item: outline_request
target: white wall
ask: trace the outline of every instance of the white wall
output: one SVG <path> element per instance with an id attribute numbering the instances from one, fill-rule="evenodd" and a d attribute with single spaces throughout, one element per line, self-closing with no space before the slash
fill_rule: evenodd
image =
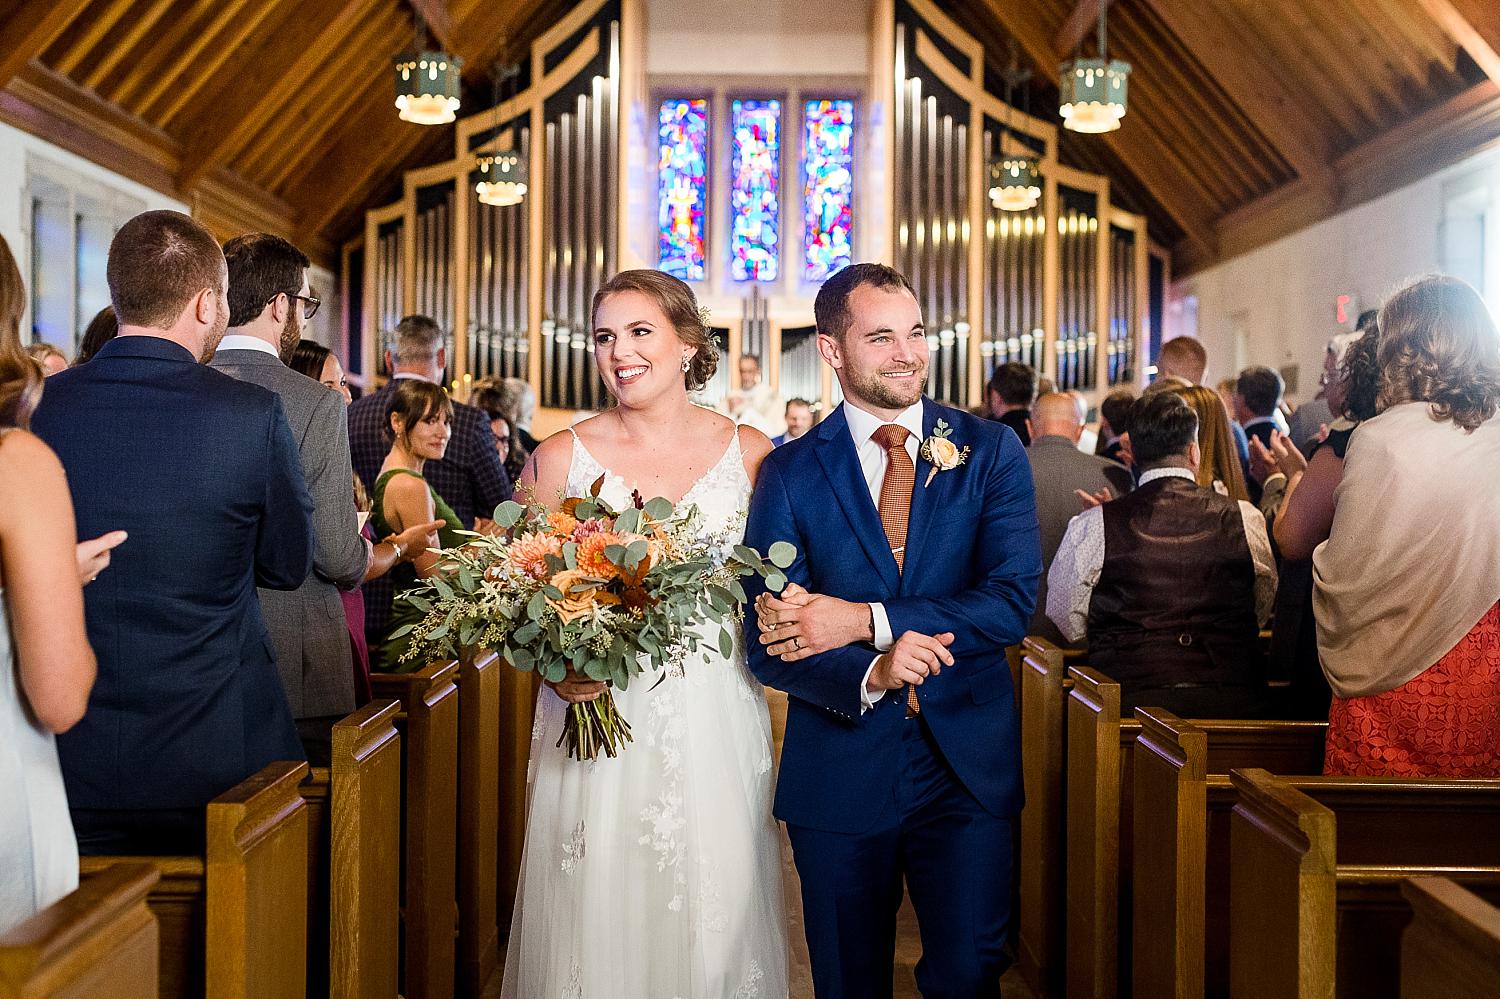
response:
<path id="1" fill-rule="evenodd" d="M 1176 282 L 1170 292 L 1165 336 L 1191 332 L 1191 308 L 1183 309 L 1186 296 L 1197 297 L 1197 333 L 1209 352 L 1208 382 L 1234 376 L 1238 364 L 1263 364 L 1280 368 L 1292 364 L 1300 365 L 1298 392 L 1288 394 L 1298 402 L 1314 395 L 1327 339 L 1340 331 L 1333 316 L 1338 295 L 1356 295 L 1360 309 L 1377 307 L 1382 299 L 1409 279 L 1441 269 L 1440 237 L 1445 186 L 1465 184 L 1476 174 L 1489 174 L 1500 183 L 1500 156 L 1486 152 L 1280 240 Z"/>
<path id="2" fill-rule="evenodd" d="M 644 4 L 647 30 L 646 72 L 653 74 L 761 75 L 860 74 L 869 73 L 869 32 L 873 16 L 873 0 L 847 0 L 836 7 L 802 0 L 759 0 L 753 4 L 735 0 L 649 0 Z"/>

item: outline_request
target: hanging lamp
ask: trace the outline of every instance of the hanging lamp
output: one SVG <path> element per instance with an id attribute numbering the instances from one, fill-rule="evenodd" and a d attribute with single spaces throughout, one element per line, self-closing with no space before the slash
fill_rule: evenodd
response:
<path id="1" fill-rule="evenodd" d="M 401 120 L 424 125 L 438 125 L 453 122 L 460 105 L 462 59 L 443 51 L 427 49 L 426 24 L 419 14 L 416 18 L 417 31 L 414 50 L 397 56 L 394 60 L 395 102 Z"/>
<path id="2" fill-rule="evenodd" d="M 1127 84 L 1131 67 L 1129 63 L 1107 59 L 1107 4 L 1100 2 L 1097 58 L 1076 58 L 1059 66 L 1059 112 L 1065 128 L 1082 133 L 1101 133 L 1118 129 L 1127 108 Z"/>
<path id="3" fill-rule="evenodd" d="M 1014 87 L 1027 83 L 1031 72 L 1019 70 L 1013 41 L 1010 61 L 1004 74 L 1006 118 L 1001 127 L 999 157 L 988 164 L 988 195 L 993 206 L 1001 210 L 1014 212 L 1027 211 L 1035 207 L 1042 196 L 1040 162 L 1035 156 L 1024 154 L 1006 154 L 1006 137 L 1011 134 L 1010 119 Z"/>
<path id="4" fill-rule="evenodd" d="M 481 203 L 501 207 L 521 204 L 528 190 L 528 166 L 518 150 L 511 149 L 495 149 L 476 157 L 475 170 L 480 176 L 475 185 L 476 196 Z M 494 79 L 494 103 L 496 123 L 498 129 L 503 87 L 506 81 L 519 76 L 520 66 L 512 64 L 497 64 Z"/>

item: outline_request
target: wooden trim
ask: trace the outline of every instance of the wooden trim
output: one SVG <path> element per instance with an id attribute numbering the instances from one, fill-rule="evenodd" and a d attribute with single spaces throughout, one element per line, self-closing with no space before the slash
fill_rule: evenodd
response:
<path id="1" fill-rule="evenodd" d="M 1047 143 L 1046 158 L 1055 158 L 1057 126 L 1012 107 L 985 89 L 983 83 L 961 73 L 936 45 L 927 34 L 919 29 L 915 41 L 915 56 L 946 86 L 973 104 L 977 104 L 986 115 L 1004 123 L 1014 131 L 1023 133 Z M 977 63 L 982 76 L 982 64 Z"/>
<path id="2" fill-rule="evenodd" d="M 590 21 L 604 5 L 604 0 L 589 0 L 574 8 L 551 28 L 539 36 L 532 44 L 533 59 L 532 63 L 533 83 L 540 82 L 544 77 L 543 70 L 546 55 Z"/>
<path id="3" fill-rule="evenodd" d="M 984 55 L 983 45 L 973 35 L 962 28 L 930 0 L 908 0 L 909 4 L 922 20 L 946 41 L 976 63 L 982 62 Z"/>
<path id="4" fill-rule="evenodd" d="M 14 2 L 0 30 L 0 87 L 6 87 L 28 63 L 43 52 L 89 5 L 89 0 L 48 0 L 37 2 Z"/>
<path id="5" fill-rule="evenodd" d="M 1452 0 L 1418 0 L 1424 10 L 1458 46 L 1462 47 L 1492 82 L 1500 83 L 1500 53 L 1496 49 L 1496 41 L 1486 35 L 1474 21 L 1456 7 Z M 1491 23 L 1490 28 L 1494 29 L 1498 26 Z M 1485 4 L 1488 9 L 1493 10 L 1492 6 Z"/>

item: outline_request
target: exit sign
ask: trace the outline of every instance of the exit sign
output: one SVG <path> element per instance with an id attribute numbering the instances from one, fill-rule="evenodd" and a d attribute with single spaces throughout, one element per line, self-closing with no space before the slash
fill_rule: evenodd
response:
<path id="1" fill-rule="evenodd" d="M 1336 297 L 1335 306 L 1335 321 L 1342 326 L 1353 329 L 1360 314 L 1360 310 L 1357 296 L 1352 294 L 1341 294 Z"/>

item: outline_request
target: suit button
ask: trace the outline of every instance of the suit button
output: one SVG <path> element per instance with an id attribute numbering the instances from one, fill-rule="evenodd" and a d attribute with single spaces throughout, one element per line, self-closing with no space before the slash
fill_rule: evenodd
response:
<path id="1" fill-rule="evenodd" d="M 1178 636 L 1178 644 L 1184 647 L 1190 647 L 1193 643 L 1193 638 L 1191 634 L 1188 633 L 1184 633 Z"/>

